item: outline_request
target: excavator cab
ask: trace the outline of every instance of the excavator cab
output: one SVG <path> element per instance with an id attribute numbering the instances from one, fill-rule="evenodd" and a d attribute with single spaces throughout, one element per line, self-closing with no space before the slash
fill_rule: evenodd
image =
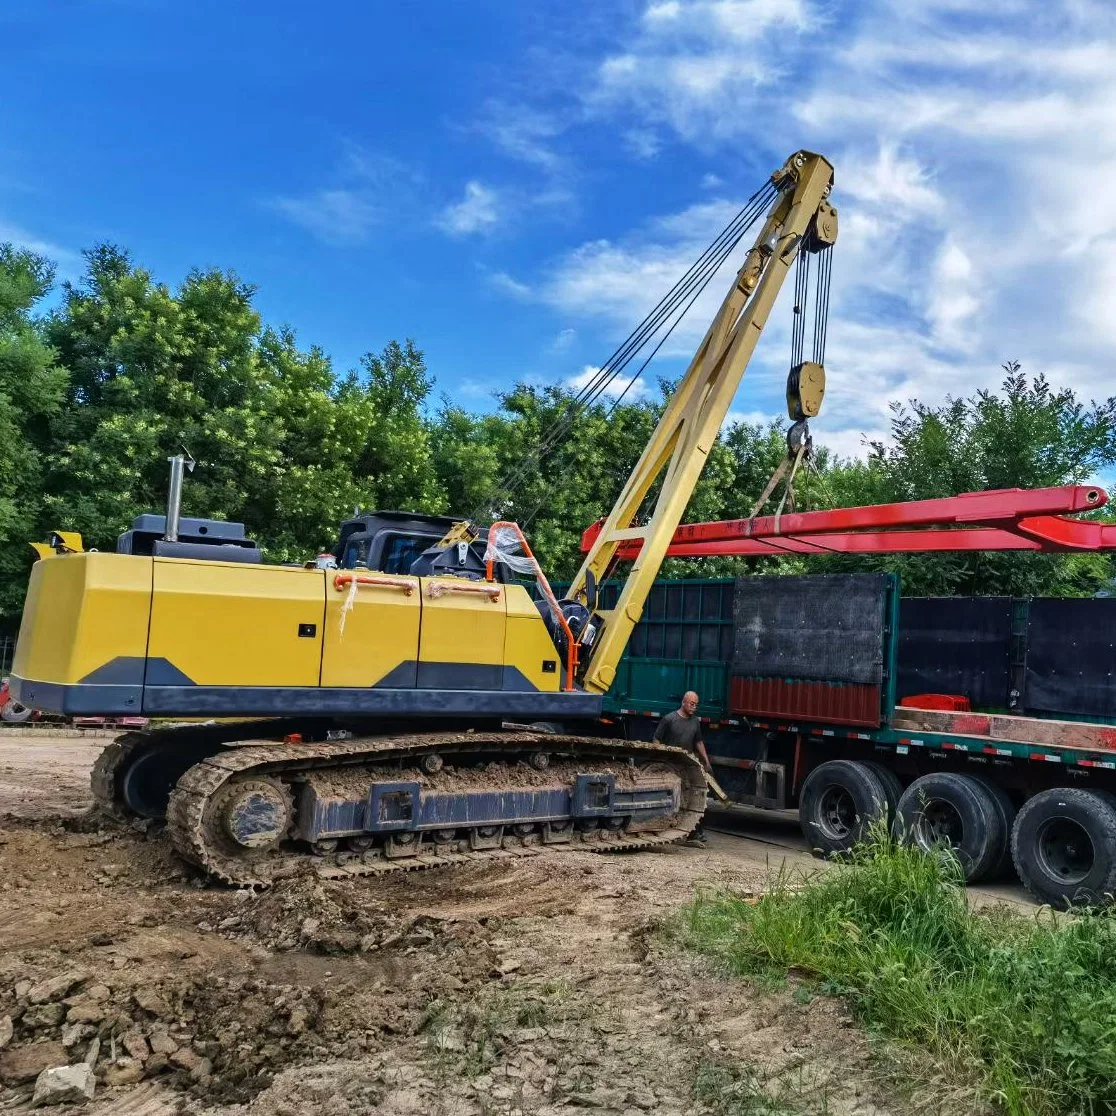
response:
<path id="1" fill-rule="evenodd" d="M 458 540 L 453 533 L 463 524 L 459 518 L 392 511 L 362 513 L 342 523 L 339 541 L 333 553 L 341 569 L 367 569 L 395 575 L 439 576 L 457 576 L 479 581 L 487 577 L 485 554 L 487 530 L 472 529 Z M 493 572 L 494 579 L 502 583 L 509 581 L 509 571 L 504 563 L 496 562 Z"/>

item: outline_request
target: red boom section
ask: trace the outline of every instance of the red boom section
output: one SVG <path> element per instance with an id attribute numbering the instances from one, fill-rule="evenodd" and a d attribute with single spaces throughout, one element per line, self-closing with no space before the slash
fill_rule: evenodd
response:
<path id="1" fill-rule="evenodd" d="M 1100 487 L 1076 485 L 1027 490 L 1005 489 L 963 494 L 954 497 L 684 525 L 679 527 L 667 552 L 667 557 L 749 556 L 785 553 L 890 553 L 993 550 L 1021 550 L 1047 552 L 1091 551 L 1116 549 L 1116 525 L 1067 518 L 1067 514 L 1095 510 L 1107 504 L 1108 494 Z M 587 552 L 601 527 L 597 522 L 583 533 L 582 550 Z M 630 561 L 638 556 L 640 542 L 620 546 L 619 557 Z"/>

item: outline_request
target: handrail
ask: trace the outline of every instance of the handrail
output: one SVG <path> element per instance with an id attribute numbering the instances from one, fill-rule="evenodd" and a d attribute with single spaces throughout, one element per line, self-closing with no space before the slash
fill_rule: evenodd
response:
<path id="1" fill-rule="evenodd" d="M 348 573 L 338 573 L 333 580 L 334 589 L 339 591 L 352 584 L 401 589 L 407 597 L 413 594 L 416 584 L 413 579 L 400 579 L 389 576 L 382 576 L 360 575 Z"/>
<path id="2" fill-rule="evenodd" d="M 466 582 L 456 583 L 452 582 L 428 581 L 426 584 L 428 597 L 435 600 L 448 593 L 456 593 L 485 595 L 494 603 L 499 601 L 501 596 L 501 589 L 490 586 Z"/>

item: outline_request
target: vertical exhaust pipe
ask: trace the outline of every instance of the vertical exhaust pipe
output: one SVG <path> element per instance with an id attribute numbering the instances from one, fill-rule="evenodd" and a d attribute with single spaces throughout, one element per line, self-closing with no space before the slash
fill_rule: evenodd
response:
<path id="1" fill-rule="evenodd" d="M 170 471 L 164 540 L 170 542 L 177 541 L 181 514 L 181 503 L 184 472 L 193 470 L 196 463 L 184 446 L 183 452 L 169 457 Z"/>

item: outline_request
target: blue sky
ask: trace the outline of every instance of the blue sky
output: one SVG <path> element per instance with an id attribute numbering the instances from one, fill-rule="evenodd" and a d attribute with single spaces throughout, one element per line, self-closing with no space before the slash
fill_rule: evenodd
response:
<path id="1" fill-rule="evenodd" d="M 111 239 L 172 286 L 193 266 L 229 267 L 258 287 L 257 304 L 268 321 L 294 325 L 303 344 L 320 343 L 342 371 L 393 337 L 412 336 L 425 351 L 441 392 L 475 410 L 518 377 L 568 382 L 606 357 L 769 172 L 799 146 L 821 151 L 834 161 L 842 232 L 835 253 L 826 404 L 815 437 L 848 454 L 887 429 L 887 400 L 915 395 L 930 401 L 999 382 L 999 363 L 1011 357 L 1088 396 L 1111 393 L 1116 336 L 1116 7 L 1109 2 L 725 0 L 351 2 L 311 5 L 293 0 L 7 0 L 0 10 L 0 236 L 54 256 L 64 278 L 80 274 L 80 249 Z M 789 349 L 790 291 L 785 292 L 736 403 L 736 415 L 778 417 Z M 676 373 L 722 297 L 713 287 L 664 354 L 661 372 Z"/>

